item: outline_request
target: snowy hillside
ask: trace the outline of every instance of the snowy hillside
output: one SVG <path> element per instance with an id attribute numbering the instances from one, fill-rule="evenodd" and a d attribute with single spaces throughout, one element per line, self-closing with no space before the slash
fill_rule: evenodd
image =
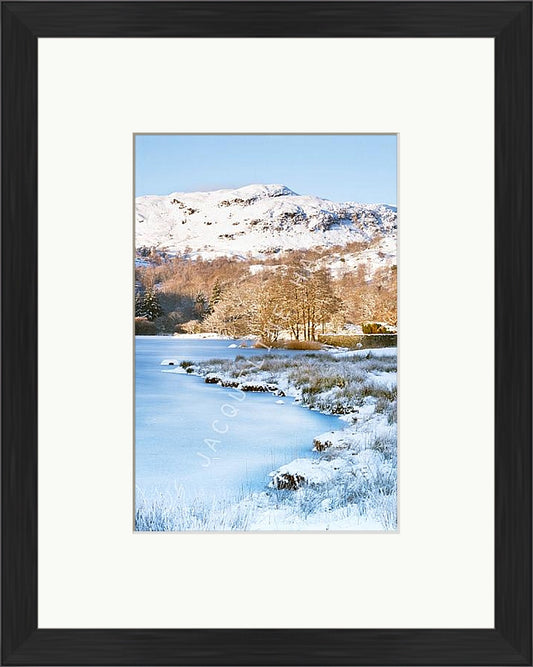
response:
<path id="1" fill-rule="evenodd" d="M 188 250 L 205 258 L 220 256 L 244 256 L 250 253 L 257 258 L 278 251 L 343 245 L 356 241 L 366 242 L 377 238 L 381 238 L 368 259 L 373 263 L 395 264 L 396 222 L 396 208 L 383 204 L 362 204 L 351 202 L 338 203 L 310 195 L 299 195 L 283 185 L 250 185 L 233 190 L 185 193 L 175 192 L 165 196 L 148 195 L 136 198 L 136 247 L 152 247 L 171 252 Z"/>

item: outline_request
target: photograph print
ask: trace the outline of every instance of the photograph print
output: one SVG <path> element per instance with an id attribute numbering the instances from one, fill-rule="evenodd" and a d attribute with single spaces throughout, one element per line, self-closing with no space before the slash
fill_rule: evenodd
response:
<path id="1" fill-rule="evenodd" d="M 397 134 L 247 134 L 138 134 L 134 136 L 135 170 L 135 250 L 134 307 L 135 355 L 134 528 L 139 532 L 268 531 L 397 531 Z"/>

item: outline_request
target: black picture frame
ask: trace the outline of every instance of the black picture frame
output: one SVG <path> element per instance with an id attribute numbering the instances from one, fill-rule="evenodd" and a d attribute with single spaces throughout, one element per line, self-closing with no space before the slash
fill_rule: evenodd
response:
<path id="1" fill-rule="evenodd" d="M 531 665 L 531 340 L 531 204 L 532 184 L 531 153 L 531 2 L 222 2 L 2 2 L 2 552 L 2 665 Z M 252 630 L 248 629 L 39 629 L 37 623 L 37 110 L 37 40 L 42 37 L 212 37 L 490 37 L 495 39 L 495 187 L 495 627 L 491 629 L 321 629 Z"/>

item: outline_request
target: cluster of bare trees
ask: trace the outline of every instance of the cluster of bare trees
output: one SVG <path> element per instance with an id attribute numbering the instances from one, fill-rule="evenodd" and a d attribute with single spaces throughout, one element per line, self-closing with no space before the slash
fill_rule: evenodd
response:
<path id="1" fill-rule="evenodd" d="M 265 273 L 243 284 L 231 286 L 224 292 L 213 310 L 204 321 L 204 329 L 232 336 L 251 334 L 259 336 L 266 343 L 276 342 L 282 332 L 290 332 L 295 340 L 315 340 L 320 327 L 324 328 L 335 313 L 341 309 L 342 302 L 335 294 L 333 283 L 327 270 L 323 269 L 314 270 L 304 262 L 300 261 Z"/>
<path id="2" fill-rule="evenodd" d="M 344 307 L 344 313 L 347 321 L 359 324 L 366 321 L 376 321 L 383 322 L 393 325 L 397 325 L 397 266 L 388 266 L 378 269 L 371 275 L 366 265 L 361 265 L 357 271 L 344 274 L 337 282 L 337 290 L 343 295 Z"/>

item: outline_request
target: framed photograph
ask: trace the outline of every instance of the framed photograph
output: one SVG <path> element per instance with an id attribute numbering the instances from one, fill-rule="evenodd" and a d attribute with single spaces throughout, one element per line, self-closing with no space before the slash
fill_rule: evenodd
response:
<path id="1" fill-rule="evenodd" d="M 396 135 L 228 135 L 135 135 L 135 335 L 135 531 L 384 531 L 397 529 L 397 399 L 396 376 L 397 276 Z M 329 185 L 330 198 L 307 194 Z M 282 176 L 306 195 L 276 181 Z M 171 184 L 180 183 L 182 191 L 174 191 Z M 200 189 L 211 181 L 211 190 Z"/>
<path id="2" fill-rule="evenodd" d="M 531 2 L 103 2 L 3 2 L 2 7 L 2 664 L 14 665 L 531 665 Z"/>

